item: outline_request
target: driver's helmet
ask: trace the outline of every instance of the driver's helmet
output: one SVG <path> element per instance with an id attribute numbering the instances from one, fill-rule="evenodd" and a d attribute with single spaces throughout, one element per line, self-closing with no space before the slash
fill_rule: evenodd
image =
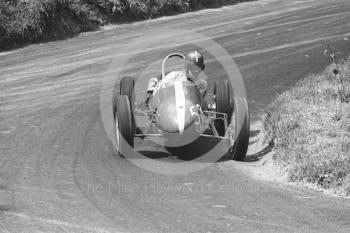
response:
<path id="1" fill-rule="evenodd" d="M 202 71 L 205 69 L 204 58 L 202 54 L 196 50 L 195 51 L 189 52 L 189 53 L 185 55 L 185 59 L 188 65 L 189 64 L 194 64 L 199 67 Z"/>

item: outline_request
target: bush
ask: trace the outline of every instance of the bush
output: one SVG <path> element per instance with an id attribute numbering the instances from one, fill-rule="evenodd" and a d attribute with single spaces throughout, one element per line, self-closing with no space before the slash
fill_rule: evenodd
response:
<path id="1" fill-rule="evenodd" d="M 2 8 L 2 12 L 7 12 L 7 15 L 1 18 L 1 29 L 0 33 L 1 47 L 9 46 L 9 45 L 35 41 L 49 36 L 52 37 L 59 38 L 65 36 L 65 35 L 93 29 L 97 24 L 96 20 L 94 21 L 93 15 L 84 4 L 82 4 L 78 1 L 56 0 L 46 0 L 36 1 L 25 1 L 11 2 L 13 4 L 3 3 Z"/>
<path id="2" fill-rule="evenodd" d="M 143 0 L 6 0 L 0 2 L 0 50 L 13 45 L 36 41 L 49 38 L 62 38 L 69 35 L 84 31 L 92 30 L 105 23 L 116 22 L 131 21 L 152 18 L 160 16 L 185 12 L 206 7 L 220 6 L 226 4 L 232 4 L 243 0 Z"/>

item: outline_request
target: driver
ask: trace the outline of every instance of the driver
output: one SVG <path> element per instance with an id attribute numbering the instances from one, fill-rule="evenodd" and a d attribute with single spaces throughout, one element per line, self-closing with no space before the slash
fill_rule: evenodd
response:
<path id="1" fill-rule="evenodd" d="M 199 76 L 201 72 L 205 69 L 204 58 L 202 54 L 196 50 L 185 55 L 185 71 L 175 71 L 171 72 L 164 77 L 163 81 L 179 79 L 184 78 L 182 79 L 187 79 L 193 82 L 197 87 L 203 98 L 206 95 L 207 87 L 208 86 L 207 81 Z M 159 82 L 160 78 L 151 78 L 148 85 L 147 92 L 146 101 L 145 99 L 146 106 L 148 103 L 158 82 Z"/>

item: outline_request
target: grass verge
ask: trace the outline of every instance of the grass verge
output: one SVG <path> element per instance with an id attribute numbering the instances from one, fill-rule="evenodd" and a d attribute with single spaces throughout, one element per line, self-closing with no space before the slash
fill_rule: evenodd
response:
<path id="1" fill-rule="evenodd" d="M 267 109 L 264 119 L 264 127 L 268 140 L 270 140 L 275 144 L 273 160 L 278 165 L 287 173 L 289 181 L 306 183 L 319 188 L 326 189 L 339 194 L 350 195 L 350 105 L 349 101 L 350 93 L 350 60 L 341 63 L 341 73 L 335 74 L 336 65 L 332 64 L 321 73 L 307 76 L 304 80 L 297 83 L 295 87 L 277 96 Z M 342 101 L 340 96 L 346 97 Z M 344 88 L 340 88 L 340 82 Z"/>

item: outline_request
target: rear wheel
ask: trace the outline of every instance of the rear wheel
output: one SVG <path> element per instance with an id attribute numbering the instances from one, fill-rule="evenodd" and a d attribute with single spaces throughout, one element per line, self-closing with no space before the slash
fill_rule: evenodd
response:
<path id="1" fill-rule="evenodd" d="M 123 156 L 127 150 L 126 148 L 134 146 L 134 128 L 132 114 L 131 110 L 128 96 L 124 95 L 116 95 L 114 102 L 115 124 L 115 130 L 116 148 L 116 152 L 121 156 Z"/>
<path id="2" fill-rule="evenodd" d="M 230 119 L 232 110 L 230 102 L 230 88 L 229 84 L 227 80 L 218 80 L 215 82 L 214 91 L 215 101 L 216 107 L 216 111 L 222 113 L 226 113 L 227 117 L 227 124 L 229 124 Z M 225 123 L 223 119 L 218 119 L 215 121 L 215 125 L 218 132 L 219 136 L 225 136 Z M 217 115 L 220 116 L 222 115 Z"/>
<path id="3" fill-rule="evenodd" d="M 248 148 L 249 144 L 250 132 L 250 118 L 249 114 L 248 105 L 245 99 L 235 99 L 234 102 L 235 109 L 239 109 L 239 111 L 235 112 L 235 116 L 232 120 L 232 125 L 234 122 L 234 127 L 230 127 L 230 129 L 228 132 L 229 151 L 228 152 L 229 159 L 232 159 L 238 161 L 243 161 L 247 153 Z M 243 122 L 239 129 L 238 123 Z"/>
<path id="4" fill-rule="evenodd" d="M 134 96 L 134 91 L 133 93 L 135 82 L 135 81 L 133 77 L 129 77 L 123 77 L 120 82 L 120 95 L 127 95 L 131 104 L 133 104 Z"/>
<path id="5" fill-rule="evenodd" d="M 248 112 L 244 121 L 241 129 L 238 136 L 236 141 L 234 145 L 234 153 L 232 159 L 238 161 L 243 161 L 247 153 L 248 148 L 249 144 L 250 132 L 250 119 L 249 114 Z"/>
<path id="6" fill-rule="evenodd" d="M 130 105 L 131 112 L 134 113 L 134 101 L 135 97 L 134 92 L 135 80 L 134 78 L 130 76 L 125 76 L 127 77 L 123 77 L 120 82 L 120 95 L 125 95 L 128 97 Z M 136 125 L 135 120 L 132 113 L 133 128 Z"/>

